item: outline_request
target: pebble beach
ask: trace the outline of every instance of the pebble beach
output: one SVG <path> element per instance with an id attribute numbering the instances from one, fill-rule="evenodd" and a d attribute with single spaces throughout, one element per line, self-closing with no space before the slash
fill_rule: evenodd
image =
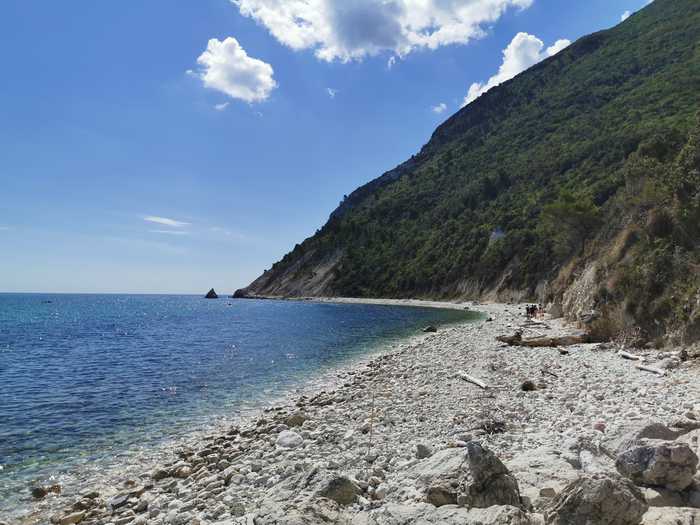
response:
<path id="1" fill-rule="evenodd" d="M 449 325 L 414 336 L 312 382 L 250 418 L 235 422 L 164 451 L 160 465 L 146 465 L 108 486 L 89 484 L 67 495 L 49 487 L 36 487 L 34 512 L 21 523 L 144 525 L 219 524 L 233 525 L 342 523 L 387 525 L 417 523 L 491 524 L 582 523 L 571 513 L 572 485 L 582 499 L 604 518 L 584 523 L 695 523 L 700 517 L 700 480 L 697 474 L 698 436 L 700 432 L 700 359 L 687 359 L 671 349 L 633 351 L 651 371 L 636 367 L 641 361 L 622 358 L 616 345 L 596 343 L 547 348 L 508 346 L 495 338 L 521 331 L 524 339 L 568 335 L 577 330 L 558 318 L 526 319 L 524 305 L 389 301 L 393 304 L 471 309 L 483 313 L 482 321 Z M 619 455 L 640 446 L 673 457 L 666 472 L 624 462 Z M 601 493 L 601 482 L 613 484 Z"/>

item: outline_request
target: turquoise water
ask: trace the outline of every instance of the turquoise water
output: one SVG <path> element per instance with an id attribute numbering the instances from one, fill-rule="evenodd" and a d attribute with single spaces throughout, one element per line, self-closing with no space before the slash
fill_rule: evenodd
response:
<path id="1" fill-rule="evenodd" d="M 427 324 L 461 321 L 476 315 L 465 312 L 424 308 L 304 302 L 235 300 L 209 300 L 191 296 L 0 294 L 0 511 L 25 505 L 31 483 L 56 478 L 89 465 L 93 469 L 109 462 L 131 448 L 144 448 L 181 435 L 220 416 L 233 418 L 296 386 L 315 373 L 338 366 L 366 353 L 389 340 L 410 334 Z"/>

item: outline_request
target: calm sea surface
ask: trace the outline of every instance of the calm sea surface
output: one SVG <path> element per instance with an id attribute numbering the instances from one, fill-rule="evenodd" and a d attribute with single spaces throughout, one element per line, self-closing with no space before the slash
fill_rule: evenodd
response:
<path id="1" fill-rule="evenodd" d="M 395 339 L 412 333 L 428 323 L 448 323 L 479 317 L 466 312 L 409 307 L 221 299 L 211 300 L 189 296 L 0 294 L 0 514 L 26 506 L 29 486 L 36 481 L 54 480 L 65 483 L 80 476 L 81 471 L 105 469 L 128 451 L 157 445 L 224 417 L 233 418 L 254 409 L 296 387 L 318 372 L 328 371 Z"/>

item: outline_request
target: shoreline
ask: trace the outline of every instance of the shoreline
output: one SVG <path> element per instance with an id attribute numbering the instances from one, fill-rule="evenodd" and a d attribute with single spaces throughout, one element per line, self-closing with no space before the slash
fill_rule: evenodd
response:
<path id="1" fill-rule="evenodd" d="M 31 485 L 27 485 L 26 505 L 10 510 L 0 507 L 0 525 L 5 525 L 4 519 L 9 524 L 29 525 L 49 523 L 48 516 L 60 508 L 61 504 L 81 494 L 80 485 L 88 485 L 107 495 L 119 492 L 107 490 L 108 484 L 122 478 L 143 476 L 142 461 L 153 467 L 174 454 L 175 450 L 184 446 L 191 446 L 208 435 L 221 432 L 232 425 L 245 425 L 263 415 L 270 407 L 283 406 L 292 406 L 300 395 L 312 395 L 338 386 L 338 375 L 358 367 L 365 366 L 371 360 L 394 350 L 396 346 L 424 334 L 417 332 L 379 343 L 370 351 L 350 357 L 348 362 L 338 363 L 308 372 L 308 376 L 276 394 L 262 399 L 255 406 L 244 407 L 238 415 L 219 414 L 206 423 L 192 424 L 190 436 L 169 436 L 157 443 L 119 451 L 118 457 L 128 459 L 126 464 L 117 463 L 104 465 L 107 469 L 91 470 L 93 476 L 76 481 L 73 477 L 76 470 L 87 471 L 87 465 L 74 466 L 60 473 L 59 477 L 46 480 L 47 486 L 57 483 L 62 485 L 63 494 L 58 497 L 50 494 L 44 499 L 32 502 L 29 492 Z M 462 310 L 464 305 L 444 302 L 411 300 L 409 305 L 404 300 L 382 299 L 315 298 L 286 299 L 279 297 L 265 297 L 270 300 L 307 301 L 342 304 L 368 304 L 392 306 L 406 306 L 432 308 L 448 310 Z M 472 319 L 447 323 L 447 325 L 477 322 Z M 98 482 L 96 472 L 100 472 Z"/>
<path id="2" fill-rule="evenodd" d="M 408 514 L 432 524 L 425 513 L 438 512 L 426 502 L 422 467 L 431 461 L 416 456 L 416 447 L 423 447 L 436 455 L 464 450 L 468 443 L 479 442 L 497 455 L 517 480 L 524 504 L 520 524 L 540 523 L 541 511 L 572 481 L 587 473 L 615 471 L 609 457 L 591 452 L 620 437 L 630 425 L 639 425 L 651 419 L 669 423 L 685 416 L 700 399 L 697 365 L 689 360 L 660 377 L 636 369 L 604 344 L 581 344 L 570 347 L 564 356 L 555 348 L 503 347 L 494 337 L 523 329 L 526 335 L 559 335 L 571 332 L 560 319 L 531 323 L 525 321 L 522 306 L 489 303 L 321 298 L 319 302 L 347 302 L 478 310 L 487 316 L 481 320 L 448 324 L 434 333 L 413 335 L 340 367 L 317 374 L 300 389 L 291 391 L 238 425 L 193 438 L 190 444 L 173 451 L 171 460 L 102 492 L 95 500 L 78 499 L 77 506 L 46 509 L 59 517 L 74 516 L 83 524 L 147 524 L 188 523 L 238 525 L 288 523 L 316 523 L 331 522 L 372 525 L 395 522 L 383 518 Z M 337 504 L 338 498 L 318 498 L 318 486 L 308 480 L 314 471 L 322 478 L 345 479 L 360 491 L 349 502 Z M 484 390 L 458 377 L 459 370 L 488 384 Z M 532 392 L 520 388 L 527 380 L 534 384 Z M 655 361 L 655 351 L 646 351 L 649 361 Z M 52 498 L 54 503 L 69 503 L 66 498 Z M 453 523 L 443 518 L 435 523 Z"/>

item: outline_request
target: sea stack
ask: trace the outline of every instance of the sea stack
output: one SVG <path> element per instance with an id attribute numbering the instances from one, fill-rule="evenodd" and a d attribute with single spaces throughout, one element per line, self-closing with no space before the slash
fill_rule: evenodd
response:
<path id="1" fill-rule="evenodd" d="M 213 288 L 206 294 L 205 298 L 208 299 L 218 299 L 218 296 Z"/>

